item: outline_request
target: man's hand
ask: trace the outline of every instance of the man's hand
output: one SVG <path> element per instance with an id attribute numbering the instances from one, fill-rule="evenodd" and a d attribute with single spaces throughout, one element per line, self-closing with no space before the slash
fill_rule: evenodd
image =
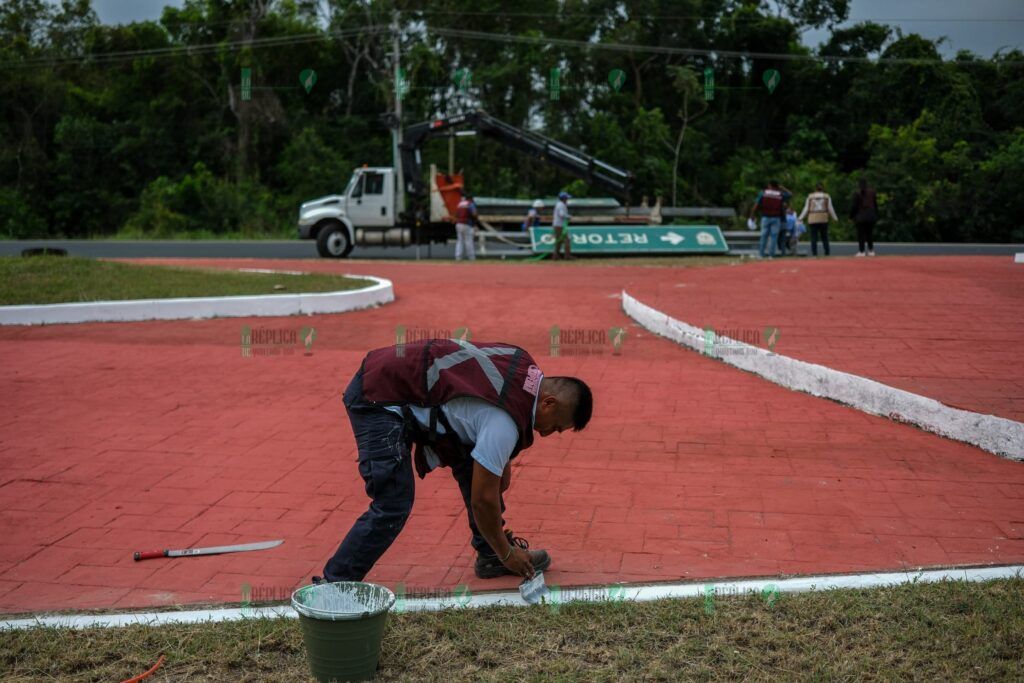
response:
<path id="1" fill-rule="evenodd" d="M 512 552 L 508 559 L 503 562 L 504 566 L 514 573 L 527 579 L 532 578 L 535 572 L 530 555 L 526 550 L 518 547 L 512 547 Z"/>

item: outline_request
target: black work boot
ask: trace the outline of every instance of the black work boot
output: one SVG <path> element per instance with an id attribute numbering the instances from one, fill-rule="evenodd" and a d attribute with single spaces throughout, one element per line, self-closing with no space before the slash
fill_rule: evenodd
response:
<path id="1" fill-rule="evenodd" d="M 485 579 L 514 574 L 507 569 L 497 555 L 478 553 L 475 565 L 475 572 L 478 578 Z M 535 571 L 543 571 L 551 565 L 551 558 L 545 550 L 528 551 Z M 510 530 L 506 530 L 505 534 L 510 544 L 525 550 L 530 546 L 524 538 L 514 536 Z"/>

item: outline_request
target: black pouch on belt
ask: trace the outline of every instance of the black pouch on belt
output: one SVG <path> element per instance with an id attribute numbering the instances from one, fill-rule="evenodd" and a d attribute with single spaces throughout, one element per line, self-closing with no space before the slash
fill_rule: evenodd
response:
<path id="1" fill-rule="evenodd" d="M 469 451 L 456 434 L 440 407 L 435 405 L 430 408 L 429 425 L 426 430 L 416 419 L 408 405 L 402 405 L 402 411 L 405 422 L 406 437 L 413 445 L 413 460 L 418 477 L 423 479 L 430 470 L 425 450 L 428 445 L 440 461 L 442 467 L 451 467 L 460 463 L 469 455 Z M 439 433 L 437 428 L 439 423 L 444 428 L 444 433 Z"/>

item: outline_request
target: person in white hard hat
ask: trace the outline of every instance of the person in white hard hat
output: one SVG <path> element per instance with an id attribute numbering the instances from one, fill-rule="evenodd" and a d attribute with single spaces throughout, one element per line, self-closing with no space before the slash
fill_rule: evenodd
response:
<path id="1" fill-rule="evenodd" d="M 528 231 L 532 227 L 539 227 L 540 223 L 540 211 L 544 206 L 543 200 L 538 199 L 533 202 L 521 227 L 524 231 Z"/>

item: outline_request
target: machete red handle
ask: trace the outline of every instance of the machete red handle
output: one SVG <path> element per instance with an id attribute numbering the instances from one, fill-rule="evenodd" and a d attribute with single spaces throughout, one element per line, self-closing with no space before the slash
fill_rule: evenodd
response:
<path id="1" fill-rule="evenodd" d="M 136 551 L 134 554 L 134 560 L 137 561 L 148 559 L 153 559 L 167 556 L 167 550 L 160 550 L 158 551 L 150 551 L 140 552 Z"/>

